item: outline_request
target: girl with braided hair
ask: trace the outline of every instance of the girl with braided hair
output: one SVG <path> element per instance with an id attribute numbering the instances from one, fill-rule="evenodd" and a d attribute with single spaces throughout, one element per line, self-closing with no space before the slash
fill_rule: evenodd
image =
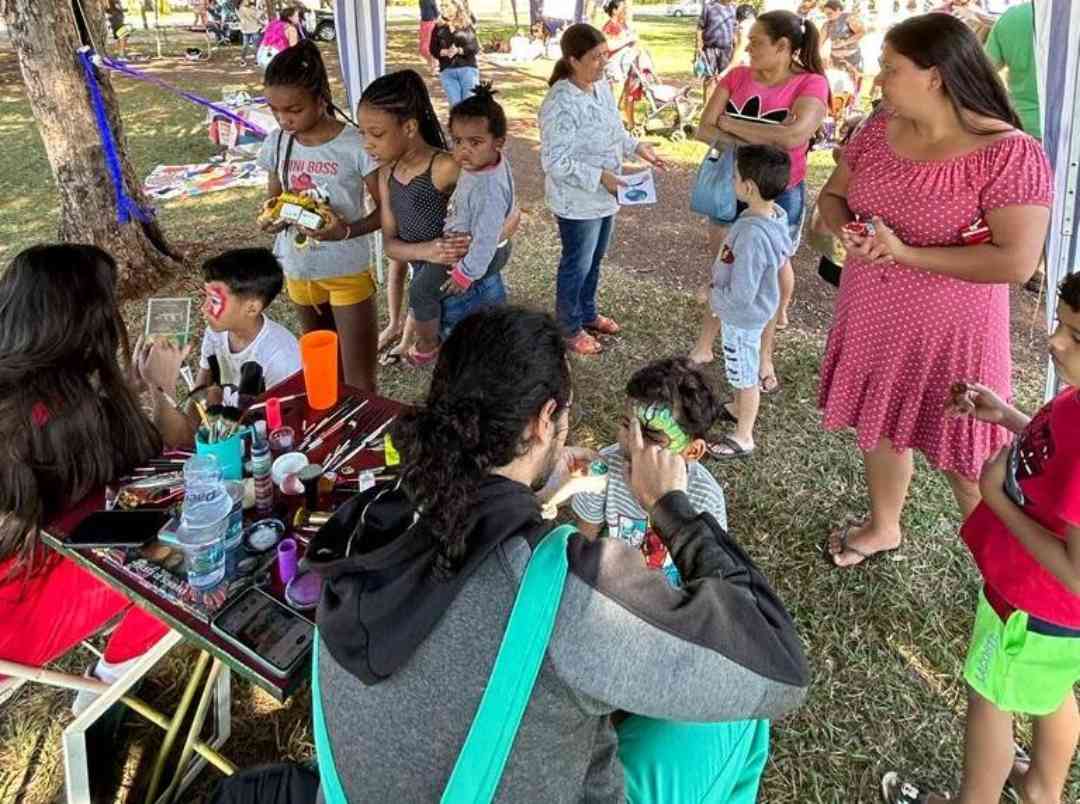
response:
<path id="1" fill-rule="evenodd" d="M 368 235 L 379 227 L 377 181 L 357 128 L 337 118 L 344 116 L 332 101 L 328 75 L 317 46 L 309 39 L 278 54 L 266 69 L 265 94 L 281 130 L 266 139 L 257 161 L 269 174 L 267 211 L 274 207 L 283 193 L 305 196 L 317 203 L 324 224 L 314 229 L 284 222 L 269 214 L 260 215 L 260 228 L 277 236 L 274 250 L 285 271 L 287 293 L 295 305 L 304 331 L 337 330 L 345 383 L 367 391 L 375 391 L 376 325 L 372 255 Z M 373 212 L 366 211 L 365 189 L 375 201 Z"/>
<path id="2" fill-rule="evenodd" d="M 438 293 L 447 280 L 449 268 L 468 254 L 472 236 L 459 233 L 444 234 L 449 202 L 461 174 L 461 166 L 454 160 L 422 77 L 413 70 L 403 70 L 376 78 L 364 91 L 356 115 L 367 155 L 380 163 L 377 193 L 387 202 L 380 205 L 384 248 L 389 258 L 411 264 L 414 279 L 410 288 L 409 315 L 401 342 L 381 360 L 385 366 L 404 360 L 415 366 L 430 364 L 437 357 L 440 335 L 441 303 Z M 404 270 L 392 271 L 388 291 L 392 321 L 403 294 Z M 506 241 L 517 227 L 518 215 L 514 212 L 505 224 L 498 242 Z M 474 295 L 484 296 L 484 288 L 474 286 Z M 497 275 L 475 284 L 501 280 Z"/>

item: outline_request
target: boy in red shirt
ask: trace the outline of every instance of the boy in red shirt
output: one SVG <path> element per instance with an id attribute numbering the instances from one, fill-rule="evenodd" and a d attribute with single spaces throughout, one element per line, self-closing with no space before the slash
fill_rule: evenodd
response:
<path id="1" fill-rule="evenodd" d="M 981 385 L 957 383 L 950 408 L 953 415 L 971 415 L 1018 432 L 1018 439 L 985 464 L 980 480 L 981 503 L 964 523 L 961 533 L 984 578 L 964 673 L 969 689 L 963 778 L 959 802 L 997 802 L 1007 782 L 1011 782 L 1025 802 L 1060 801 L 1080 733 L 1080 717 L 1072 687 L 1080 678 L 1080 376 L 1080 274 L 1067 277 L 1059 289 L 1058 324 L 1049 341 L 1049 350 L 1059 378 L 1067 387 L 1030 419 Z M 949 800 L 889 772 L 882 780 L 883 798 L 890 804 L 935 804 Z M 1034 717 L 1033 747 L 1030 761 L 1015 748 L 1012 726 L 1013 712 Z"/>

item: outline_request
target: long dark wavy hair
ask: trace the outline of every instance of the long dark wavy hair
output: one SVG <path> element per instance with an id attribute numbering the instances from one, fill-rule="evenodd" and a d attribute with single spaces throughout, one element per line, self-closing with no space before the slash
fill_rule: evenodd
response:
<path id="1" fill-rule="evenodd" d="M 569 78 L 573 73 L 571 58 L 580 60 L 590 51 L 599 45 L 607 42 L 603 33 L 591 25 L 584 23 L 578 23 L 567 27 L 560 41 L 562 56 L 556 63 L 547 83 L 552 86 L 559 81 Z"/>
<path id="2" fill-rule="evenodd" d="M 449 145 L 435 111 L 424 79 L 414 70 L 406 69 L 383 75 L 376 79 L 364 90 L 358 105 L 367 105 L 394 115 L 401 124 L 409 120 L 417 121 L 420 135 L 429 146 L 441 150 L 449 150 Z"/>
<path id="3" fill-rule="evenodd" d="M 528 449 L 523 437 L 529 424 L 552 399 L 560 412 L 571 400 L 571 380 L 564 339 L 552 316 L 515 307 L 503 307 L 472 314 L 458 325 L 442 347 L 424 406 L 396 420 L 392 435 L 402 454 L 402 483 L 441 546 L 435 569 L 441 577 L 450 577 L 460 565 L 467 551 L 463 526 L 477 489 L 493 469 L 509 464 Z"/>
<path id="4" fill-rule="evenodd" d="M 945 92 L 959 117 L 963 128 L 971 134 L 980 135 L 995 133 L 994 129 L 979 128 L 971 123 L 963 112 L 1004 122 L 1021 131 L 1022 124 L 1010 100 L 1005 87 L 975 33 L 962 21 L 948 14 L 932 13 L 909 18 L 891 28 L 884 40 L 899 53 L 923 69 L 936 68 L 941 76 Z"/>
<path id="5" fill-rule="evenodd" d="M 790 11 L 776 10 L 759 15 L 755 21 L 762 25 L 770 40 L 774 43 L 781 38 L 787 38 L 796 64 L 806 72 L 825 75 L 825 69 L 820 54 L 820 35 L 816 25 L 808 20 L 804 20 Z"/>
<path id="6" fill-rule="evenodd" d="M 34 567 L 39 528 L 83 496 L 160 451 L 161 438 L 141 408 L 118 360 L 118 352 L 129 354 L 128 336 L 115 296 L 116 262 L 104 250 L 88 245 L 38 245 L 19 253 L 0 279 L 0 442 L 4 454 L 0 463 L 0 560 L 17 557 L 16 566 L 29 572 Z"/>

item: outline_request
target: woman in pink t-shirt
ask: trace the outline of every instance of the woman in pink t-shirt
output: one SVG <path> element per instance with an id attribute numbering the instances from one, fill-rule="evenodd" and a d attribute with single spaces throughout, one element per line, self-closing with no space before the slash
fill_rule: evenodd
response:
<path id="1" fill-rule="evenodd" d="M 791 160 L 791 173 L 788 188 L 776 201 L 788 214 L 793 243 L 797 248 L 805 207 L 805 181 L 808 149 L 827 112 L 829 89 L 819 51 L 819 33 L 814 25 L 787 11 L 774 11 L 759 16 L 750 31 L 748 50 L 751 65 L 734 68 L 721 80 L 703 112 L 695 138 L 707 143 L 776 145 L 787 150 Z M 781 270 L 781 299 L 777 316 L 770 322 L 762 338 L 760 368 L 762 392 L 770 393 L 780 388 L 773 364 L 773 346 L 777 325 L 786 326 L 787 308 L 794 290 L 794 273 L 789 259 Z M 712 221 L 709 242 L 711 258 L 718 252 L 724 235 L 723 222 Z"/>

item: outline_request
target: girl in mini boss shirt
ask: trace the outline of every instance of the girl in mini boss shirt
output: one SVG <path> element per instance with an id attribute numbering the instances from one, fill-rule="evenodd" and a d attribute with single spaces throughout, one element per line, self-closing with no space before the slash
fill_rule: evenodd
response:
<path id="1" fill-rule="evenodd" d="M 306 40 L 276 56 L 267 69 L 265 94 L 281 130 L 266 139 L 257 161 L 270 173 L 268 206 L 259 220 L 262 230 L 277 234 L 275 253 L 285 270 L 287 293 L 295 305 L 304 331 L 333 330 L 338 332 L 345 383 L 364 390 L 375 390 L 376 314 L 368 234 L 378 228 L 378 210 L 365 214 L 365 184 L 373 198 L 377 198 L 377 178 L 371 174 L 358 129 L 335 119 L 327 73 L 316 44 Z M 275 210 L 284 193 L 304 199 L 323 220 L 317 228 L 281 220 Z"/>

